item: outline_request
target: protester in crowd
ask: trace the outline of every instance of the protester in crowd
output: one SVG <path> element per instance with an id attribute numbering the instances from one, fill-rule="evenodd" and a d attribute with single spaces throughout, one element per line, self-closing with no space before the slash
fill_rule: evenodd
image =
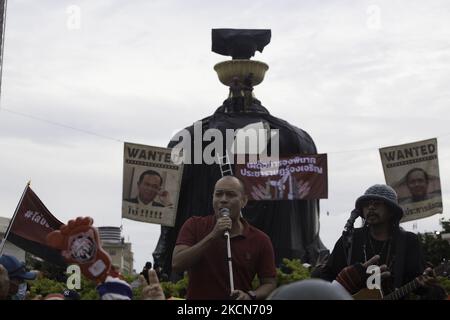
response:
<path id="1" fill-rule="evenodd" d="M 145 277 L 142 275 L 140 276 L 141 280 L 144 285 L 141 296 L 142 296 L 142 300 L 166 300 L 166 298 L 163 290 L 158 278 L 156 270 L 150 269 L 146 272 L 148 272 L 147 277 Z"/>
<path id="2" fill-rule="evenodd" d="M 99 294 L 101 300 L 131 300 L 133 296 L 131 286 L 125 281 L 119 278 L 108 275 L 105 281 L 97 287 L 97 291 Z"/>
<path id="3" fill-rule="evenodd" d="M 42 300 L 65 300 L 65 298 L 63 294 L 59 293 L 49 293 L 51 294 L 47 294 Z"/>
<path id="4" fill-rule="evenodd" d="M 36 273 L 32 272 L 27 272 L 25 267 L 25 263 L 19 261 L 16 257 L 9 255 L 4 254 L 0 258 L 0 264 L 7 270 L 9 279 L 9 291 L 6 299 L 15 300 L 24 300 L 26 296 L 27 290 L 27 284 L 24 280 L 34 280 L 36 277 Z"/>
<path id="5" fill-rule="evenodd" d="M 4 266 L 0 264 L 0 300 L 4 300 L 7 298 L 9 290 L 9 281 L 8 272 L 4 267 Z"/>

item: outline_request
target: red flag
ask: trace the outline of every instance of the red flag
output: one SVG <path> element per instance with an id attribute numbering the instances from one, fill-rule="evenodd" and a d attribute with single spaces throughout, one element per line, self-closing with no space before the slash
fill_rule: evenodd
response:
<path id="1" fill-rule="evenodd" d="M 11 222 L 9 232 L 7 230 L 7 240 L 21 248 L 45 260 L 61 265 L 65 264 L 63 259 L 59 251 L 49 247 L 46 242 L 47 235 L 53 231 L 58 230 L 62 223 L 52 215 L 35 193 L 31 189 L 28 184 L 14 216 Z"/>

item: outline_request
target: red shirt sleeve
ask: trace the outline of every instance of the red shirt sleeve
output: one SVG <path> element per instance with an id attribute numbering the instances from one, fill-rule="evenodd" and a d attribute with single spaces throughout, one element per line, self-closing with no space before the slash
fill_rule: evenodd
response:
<path id="1" fill-rule="evenodd" d="M 176 245 L 183 245 L 192 246 L 196 244 L 197 243 L 196 230 L 194 221 L 193 217 L 191 217 L 185 222 L 180 230 L 180 231 L 177 238 Z"/>
<path id="2" fill-rule="evenodd" d="M 259 256 L 259 260 L 257 273 L 259 278 L 276 278 L 276 270 L 274 252 L 272 244 L 268 236 L 264 234 L 264 238 L 260 245 L 261 249 Z"/>

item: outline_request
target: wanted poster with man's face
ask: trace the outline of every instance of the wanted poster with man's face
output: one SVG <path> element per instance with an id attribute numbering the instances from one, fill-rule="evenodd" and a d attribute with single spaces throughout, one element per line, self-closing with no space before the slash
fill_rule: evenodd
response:
<path id="1" fill-rule="evenodd" d="M 433 139 L 379 149 L 386 181 L 387 184 L 394 188 L 398 195 L 399 204 L 404 210 L 404 216 L 401 222 L 409 221 L 426 217 L 443 212 L 440 178 L 439 175 L 437 138 Z"/>
<path id="2" fill-rule="evenodd" d="M 171 149 L 135 144 L 125 142 L 124 147 L 123 193 L 122 202 L 122 217 L 134 220 L 151 223 L 160 224 L 166 226 L 174 226 L 176 216 L 183 166 L 174 164 L 171 159 Z"/>

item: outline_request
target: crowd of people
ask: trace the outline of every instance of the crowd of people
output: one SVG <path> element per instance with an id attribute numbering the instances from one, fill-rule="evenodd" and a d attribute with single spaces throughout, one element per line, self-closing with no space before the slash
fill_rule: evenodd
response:
<path id="1" fill-rule="evenodd" d="M 28 285 L 39 278 L 43 278 L 42 272 L 35 270 L 28 272 L 24 262 L 20 262 L 17 258 L 11 255 L 5 254 L 0 257 L 0 300 L 80 300 L 82 296 L 74 289 L 65 289 L 61 291 L 48 293 L 44 296 L 39 294 L 31 296 Z M 124 277 L 113 267 L 104 281 L 95 287 L 100 300 L 130 300 L 133 298 L 132 285 L 125 281 Z M 161 300 L 165 299 L 164 293 L 155 270 L 149 269 L 145 277 L 141 274 L 137 280 L 137 284 L 141 289 L 141 299 L 146 300 Z"/>
<path id="2" fill-rule="evenodd" d="M 246 221 L 240 211 L 248 204 L 245 189 L 240 179 L 227 175 L 216 182 L 213 195 L 214 214 L 202 217 L 191 217 L 184 224 L 179 233 L 173 254 L 172 267 L 175 272 L 187 272 L 189 278 L 186 299 L 245 300 L 286 299 L 328 299 L 349 300 L 368 287 L 370 280 L 382 297 L 405 299 L 407 295 L 402 289 L 402 295 L 397 294 L 398 289 L 407 285 L 415 297 L 422 299 L 447 299 L 447 293 L 439 284 L 431 267 L 426 267 L 420 243 L 416 234 L 404 231 L 399 223 L 404 211 L 399 205 L 396 192 L 389 186 L 380 184 L 371 186 L 356 200 L 354 213 L 363 219 L 364 227 L 352 229 L 338 239 L 330 256 L 324 265 L 317 266 L 313 273 L 315 278 L 297 282 L 277 288 L 274 251 L 269 237 Z M 0 259 L 0 299 L 23 299 L 27 297 L 26 282 L 36 278 L 36 272 L 27 271 L 24 263 L 9 255 L 2 255 Z M 131 286 L 117 272 L 113 272 L 97 288 L 100 298 L 106 300 L 133 299 Z M 156 271 L 147 267 L 139 279 L 142 287 L 141 299 L 162 300 L 166 299 Z M 34 299 L 80 299 L 75 290 L 66 290 Z M 373 278 L 368 270 L 375 266 L 379 272 Z M 257 276 L 260 284 L 255 288 L 252 282 Z"/>

